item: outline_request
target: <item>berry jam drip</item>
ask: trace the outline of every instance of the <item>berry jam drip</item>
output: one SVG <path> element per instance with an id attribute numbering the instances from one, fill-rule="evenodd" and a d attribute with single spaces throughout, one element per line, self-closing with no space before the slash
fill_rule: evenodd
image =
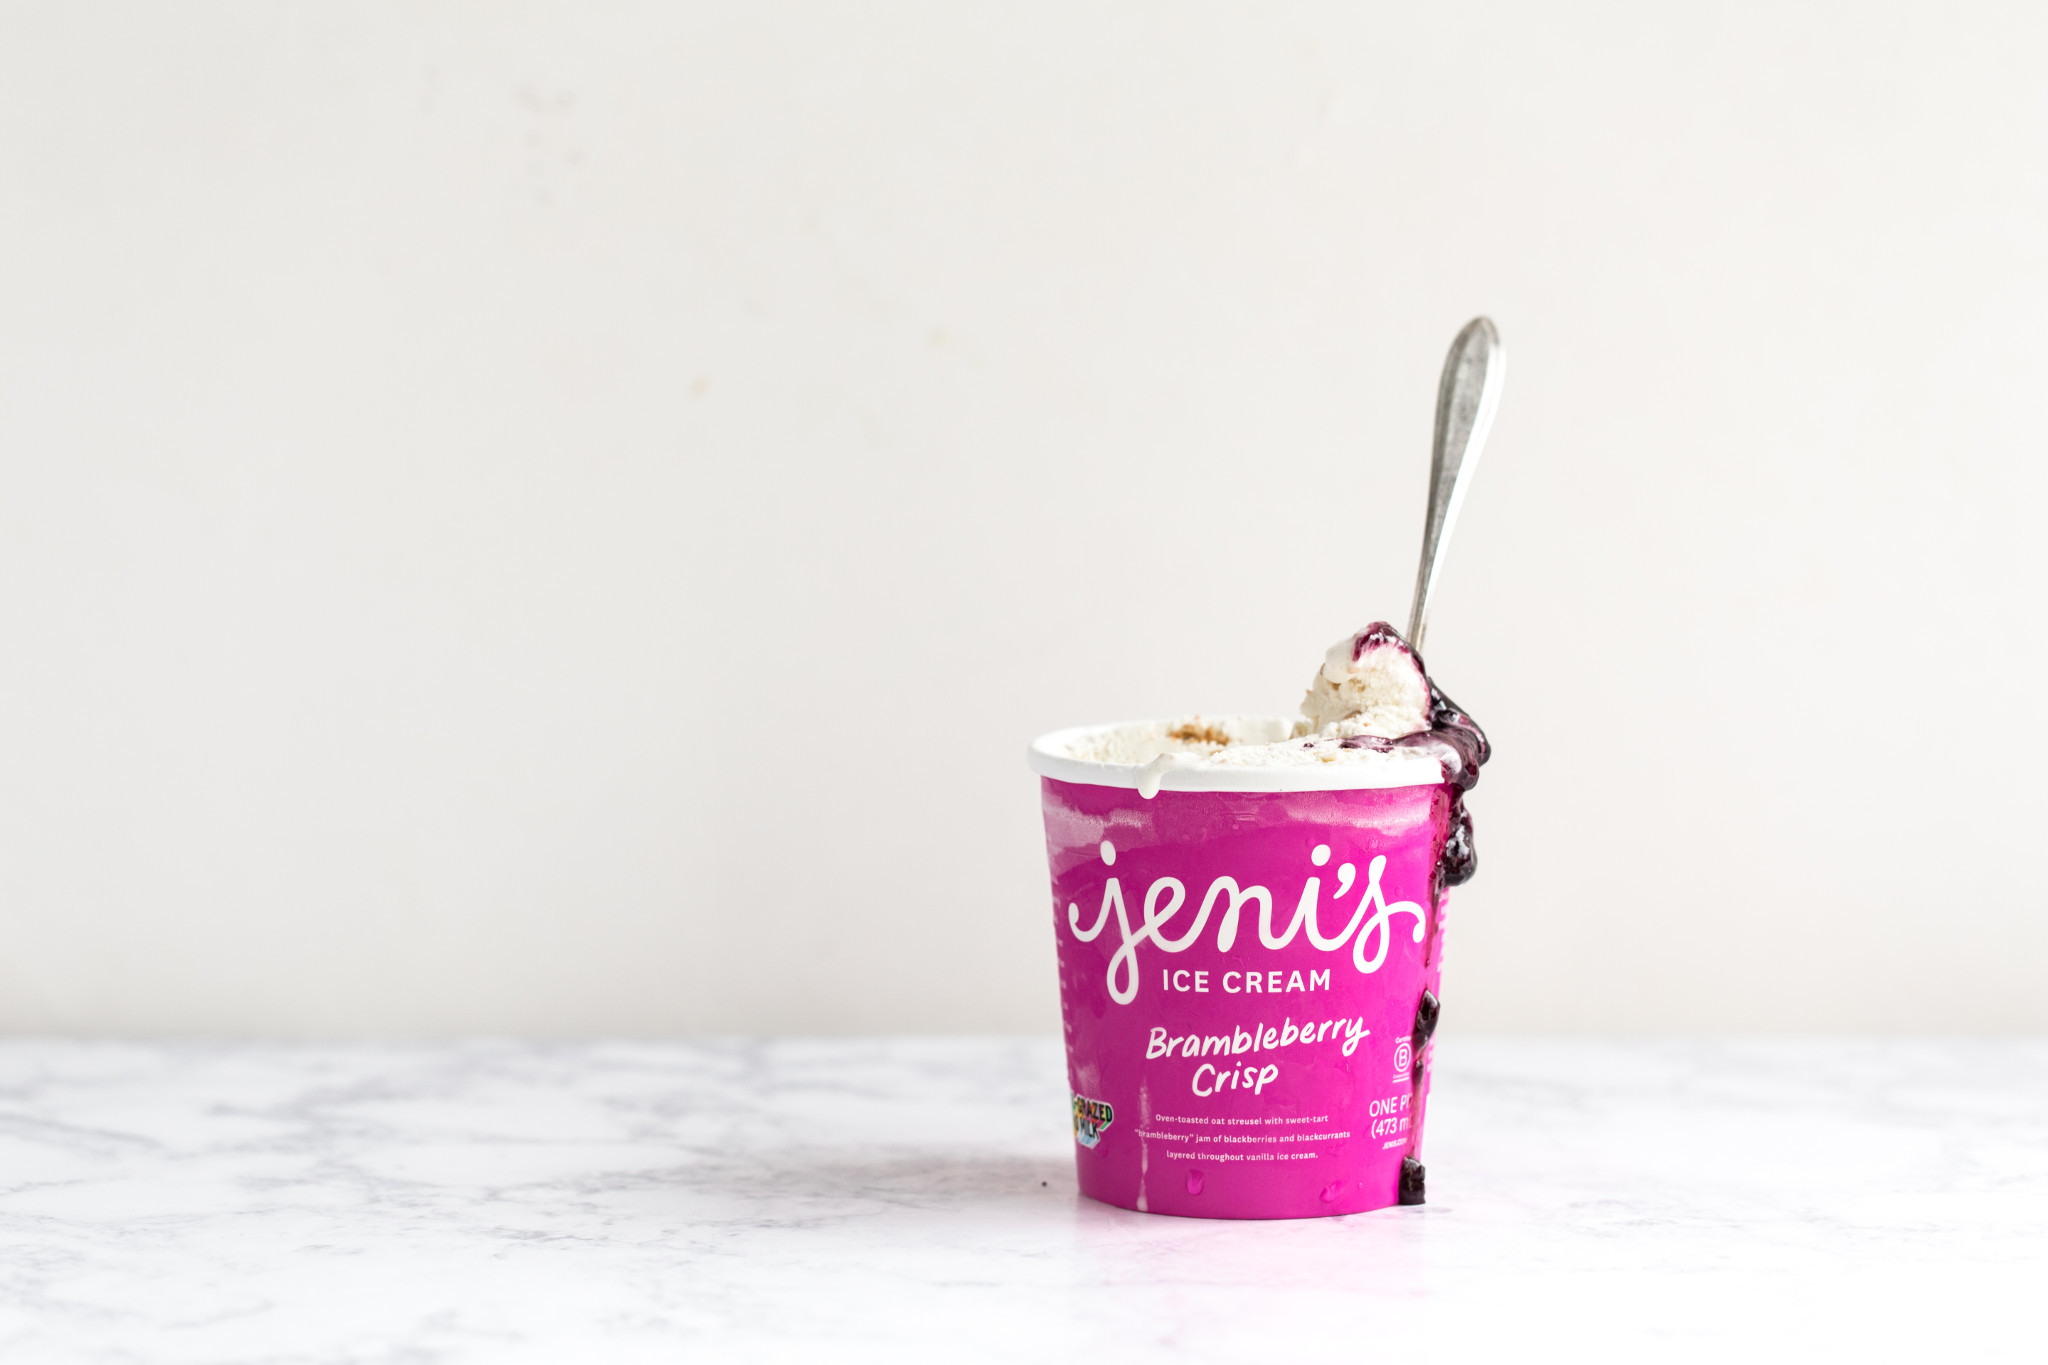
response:
<path id="1" fill-rule="evenodd" d="M 1418 1056 L 1434 1034 L 1441 1011 L 1440 1000 L 1431 992 L 1425 989 L 1419 1000 L 1412 1035 L 1412 1048 Z"/>
<path id="2" fill-rule="evenodd" d="M 1415 1156 L 1403 1156 L 1398 1188 L 1398 1204 L 1404 1206 L 1423 1205 L 1426 1201 L 1426 1171 L 1424 1166 Z"/>
<path id="3" fill-rule="evenodd" d="M 1411 1036 L 1411 1086 L 1418 1094 L 1423 1086 L 1427 1064 L 1427 1046 L 1435 1031 L 1441 1008 L 1440 999 L 1432 992 L 1425 988 L 1420 997 Z"/>
<path id="4" fill-rule="evenodd" d="M 1431 728 L 1395 740 L 1363 734 L 1342 739 L 1340 747 L 1385 751 L 1414 748 L 1439 760 L 1452 791 L 1447 841 L 1437 869 L 1437 892 L 1469 881 L 1477 869 L 1471 818 L 1462 798 L 1479 780 L 1479 771 L 1490 756 L 1490 746 L 1481 728 L 1432 681 L 1428 679 Z M 1357 637 L 1354 660 L 1372 647 L 1393 645 L 1413 655 L 1399 635 L 1387 623 L 1376 623 Z"/>

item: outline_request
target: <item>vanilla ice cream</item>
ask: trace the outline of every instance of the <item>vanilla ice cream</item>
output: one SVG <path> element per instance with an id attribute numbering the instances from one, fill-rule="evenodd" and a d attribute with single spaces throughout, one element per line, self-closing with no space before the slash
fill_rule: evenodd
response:
<path id="1" fill-rule="evenodd" d="M 1462 883 L 1473 871 L 1470 822 L 1461 802 L 1490 753 L 1487 740 L 1477 725 L 1435 686 L 1417 655 L 1391 624 L 1379 621 L 1332 644 L 1310 684 L 1298 718 L 1194 715 L 1065 731 L 1042 738 L 1034 749 L 1047 757 L 1124 771 L 1124 781 L 1149 798 L 1168 782 L 1239 790 L 1241 781 L 1270 770 L 1275 786 L 1293 788 L 1312 770 L 1321 770 L 1316 787 L 1387 786 L 1443 782 L 1454 787 L 1453 829 L 1445 860 L 1446 885 Z"/>

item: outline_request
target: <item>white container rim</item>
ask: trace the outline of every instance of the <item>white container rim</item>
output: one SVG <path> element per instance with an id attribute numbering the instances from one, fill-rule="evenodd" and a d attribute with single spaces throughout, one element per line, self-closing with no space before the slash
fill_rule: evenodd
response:
<path id="1" fill-rule="evenodd" d="M 1099 762 L 1071 757 L 1073 742 L 1130 726 L 1162 723 L 1157 721 L 1137 721 L 1065 728 L 1040 736 L 1030 744 L 1027 754 L 1028 767 L 1039 776 L 1070 783 L 1142 790 L 1156 781 L 1157 789 L 1174 791 L 1289 792 L 1384 789 L 1441 784 L 1444 779 L 1440 761 L 1425 754 L 1391 754 L 1382 762 L 1349 762 L 1296 766 L 1181 766 L 1166 762 L 1140 765 Z"/>

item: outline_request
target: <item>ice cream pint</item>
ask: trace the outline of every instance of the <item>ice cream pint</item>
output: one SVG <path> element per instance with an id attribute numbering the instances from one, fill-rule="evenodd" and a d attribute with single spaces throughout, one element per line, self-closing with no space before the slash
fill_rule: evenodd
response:
<path id="1" fill-rule="evenodd" d="M 1344 1214 L 1424 1201 L 1422 1142 L 1438 1008 L 1447 891 L 1472 873 L 1470 826 L 1461 801 L 1487 751 L 1477 727 L 1430 687 L 1421 725 L 1390 736 L 1365 734 L 1355 714 L 1310 730 L 1311 721 L 1221 717 L 1058 732 L 1033 743 L 1030 766 L 1040 775 L 1079 1189 L 1093 1199 L 1138 1211 L 1200 1217 L 1280 1219 Z"/>

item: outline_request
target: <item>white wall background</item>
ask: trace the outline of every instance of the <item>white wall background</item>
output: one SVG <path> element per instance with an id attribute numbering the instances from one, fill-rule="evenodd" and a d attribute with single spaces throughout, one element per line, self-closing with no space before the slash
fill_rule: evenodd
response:
<path id="1" fill-rule="evenodd" d="M 1329 639 L 1408 603 L 1437 368 L 1449 336 L 1475 311 L 1496 317 L 1513 356 L 1505 404 L 1434 615 L 1432 670 L 1490 729 L 1500 754 L 1474 798 L 1483 871 L 1458 904 L 1449 999 L 1457 1027 L 1509 1031 L 1998 1031 L 2048 1028 L 2048 911 L 2039 877 L 2045 384 L 2048 374 L 2048 19 L 2030 6 L 945 4 L 15 6 L 0 26 L 0 1030 L 260 1035 L 1051 1029 L 1057 1015 L 1028 737 L 1056 725 L 1177 710 L 1289 709 Z"/>

